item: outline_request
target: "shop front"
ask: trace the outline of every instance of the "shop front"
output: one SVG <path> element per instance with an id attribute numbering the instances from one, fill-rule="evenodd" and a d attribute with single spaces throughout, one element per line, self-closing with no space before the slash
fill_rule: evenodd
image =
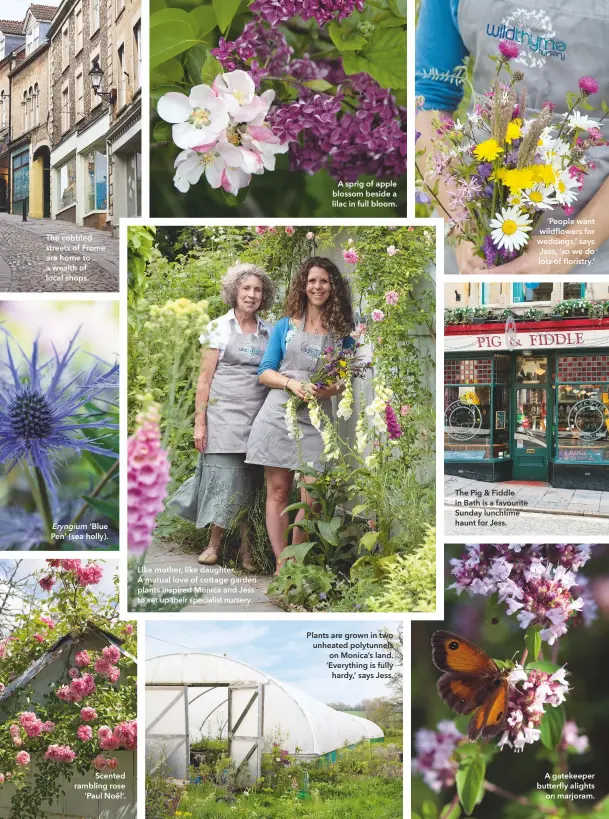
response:
<path id="1" fill-rule="evenodd" d="M 475 480 L 548 482 L 555 487 L 609 491 L 609 319 L 594 320 L 576 319 L 512 323 L 507 329 L 500 323 L 447 327 L 445 331 L 445 440 L 445 473 Z"/>

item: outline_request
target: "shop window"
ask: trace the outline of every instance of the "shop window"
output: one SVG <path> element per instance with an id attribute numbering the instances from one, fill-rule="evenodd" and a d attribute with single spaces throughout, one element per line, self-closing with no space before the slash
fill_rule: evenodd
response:
<path id="1" fill-rule="evenodd" d="M 553 282 L 538 282 L 536 283 L 514 283 L 512 286 L 512 303 L 551 302 L 553 287 Z"/>
<path id="2" fill-rule="evenodd" d="M 584 356 L 559 356 L 557 362 L 557 381 L 561 383 L 568 382 L 594 382 L 609 381 L 609 355 L 586 355 Z"/>
<path id="3" fill-rule="evenodd" d="M 445 459 L 450 460 L 481 460 L 491 458 L 491 386 L 452 386 L 444 389 L 445 426 Z"/>
<path id="4" fill-rule="evenodd" d="M 60 201 L 59 208 L 62 210 L 72 205 L 76 202 L 76 160 L 73 158 L 58 169 L 59 185 L 59 191 Z"/>
<path id="5" fill-rule="evenodd" d="M 556 459 L 560 461 L 609 464 L 609 381 L 604 383 L 568 385 L 559 385 L 557 391 L 557 446 Z"/>
<path id="6" fill-rule="evenodd" d="M 494 382 L 501 384 L 509 384 L 511 376 L 511 360 L 510 356 L 504 355 L 496 355 L 494 358 Z"/>
<path id="7" fill-rule="evenodd" d="M 444 384 L 466 384 L 489 383 L 492 381 L 492 361 L 488 359 L 474 360 L 476 359 L 468 359 L 464 360 L 445 360 L 445 373 Z"/>
<path id="8" fill-rule="evenodd" d="M 92 150 L 86 157 L 87 181 L 87 193 L 86 208 L 87 212 L 107 210 L 107 159 L 106 154 L 96 150 Z"/>
<path id="9" fill-rule="evenodd" d="M 581 283 L 577 282 L 575 283 L 565 283 L 563 286 L 563 300 L 578 299 L 584 299 L 586 291 L 586 283 Z"/>
<path id="10" fill-rule="evenodd" d="M 546 356 L 518 356 L 516 359 L 516 383 L 546 383 L 548 379 L 548 360 Z"/>

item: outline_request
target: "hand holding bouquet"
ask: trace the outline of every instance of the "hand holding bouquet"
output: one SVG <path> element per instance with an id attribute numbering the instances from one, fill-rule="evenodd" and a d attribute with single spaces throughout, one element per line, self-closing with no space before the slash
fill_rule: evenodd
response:
<path id="1" fill-rule="evenodd" d="M 471 242 L 489 267 L 504 264 L 525 252 L 532 231 L 537 227 L 545 212 L 560 207 L 569 216 L 592 164 L 585 153 L 589 147 L 607 144 L 600 131 L 600 122 L 582 114 L 579 109 L 595 110 L 588 102 L 588 96 L 598 91 L 598 83 L 592 76 L 579 79 L 579 93 L 567 93 L 567 112 L 555 121 L 553 102 L 544 103 L 540 112 L 531 118 L 526 118 L 527 88 L 517 86 L 524 78 L 523 72 L 511 70 L 510 61 L 518 55 L 519 46 L 510 40 L 499 43 L 500 56 L 489 57 L 497 63 L 497 74 L 492 88 L 463 123 L 445 117 L 434 123 L 437 135 L 422 186 L 441 207 L 437 193 L 440 179 L 450 188 L 451 239 L 456 243 Z M 509 76 L 507 84 L 499 81 L 503 71 Z M 604 116 L 609 111 L 603 100 Z"/>

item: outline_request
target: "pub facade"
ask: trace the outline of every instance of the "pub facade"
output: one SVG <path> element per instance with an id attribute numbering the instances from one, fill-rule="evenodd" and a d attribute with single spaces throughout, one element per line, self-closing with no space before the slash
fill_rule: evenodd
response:
<path id="1" fill-rule="evenodd" d="M 561 488 L 609 491 L 609 288 L 608 284 L 499 283 L 447 285 L 445 293 L 444 440 L 445 473 L 470 479 L 495 482 L 503 481 L 544 482 Z"/>

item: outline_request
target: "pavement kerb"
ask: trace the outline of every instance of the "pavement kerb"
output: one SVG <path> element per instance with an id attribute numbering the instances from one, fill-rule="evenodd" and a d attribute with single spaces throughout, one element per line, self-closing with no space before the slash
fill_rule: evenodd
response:
<path id="1" fill-rule="evenodd" d="M 527 507 L 517 508 L 513 507 L 514 511 L 518 511 L 524 513 L 534 513 L 558 515 L 574 516 L 595 517 L 603 519 L 609 519 L 609 512 L 605 513 L 597 512 L 592 512 L 577 510 L 560 509 L 537 507 Z M 446 501 L 444 502 L 445 507 L 461 508 L 463 507 L 457 507 L 457 504 Z"/>

